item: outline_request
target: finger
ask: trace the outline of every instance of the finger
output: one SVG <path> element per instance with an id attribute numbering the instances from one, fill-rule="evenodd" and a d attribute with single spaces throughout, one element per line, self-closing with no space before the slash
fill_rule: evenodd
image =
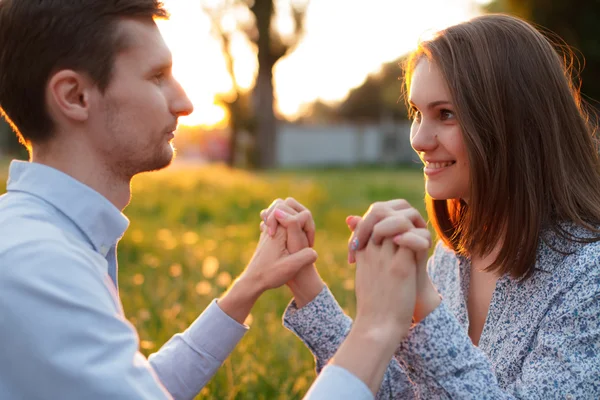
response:
<path id="1" fill-rule="evenodd" d="M 263 232 L 267 229 L 266 225 L 264 221 L 261 221 L 260 226 L 260 231 Z"/>
<path id="2" fill-rule="evenodd" d="M 311 244 L 309 235 L 312 234 L 313 240 L 314 242 L 314 232 L 315 228 L 313 219 L 309 210 L 305 210 L 295 215 L 291 215 L 278 208 L 273 213 L 279 224 L 288 229 L 290 233 L 296 234 L 296 232 L 300 232 L 305 235 L 311 248 Z"/>
<path id="3" fill-rule="evenodd" d="M 283 203 L 292 208 L 298 212 L 301 212 L 309 209 L 300 203 L 295 199 L 291 197 L 288 197 Z"/>
<path id="4" fill-rule="evenodd" d="M 414 226 L 419 228 L 426 227 L 426 224 L 418 212 L 410 206 L 410 205 L 405 199 L 396 199 L 385 202 L 378 202 L 371 205 L 363 217 L 362 221 L 359 221 L 350 240 L 348 259 L 350 263 L 355 262 L 355 257 L 354 252 L 364 247 L 373 230 L 374 226 L 385 217 L 397 211 L 415 210 L 407 213 L 407 218 L 411 219 Z"/>
<path id="5" fill-rule="evenodd" d="M 346 219 L 346 223 L 351 231 L 354 232 L 358 224 L 362 221 L 362 217 L 356 216 L 348 216 Z M 352 250 L 349 246 L 348 254 L 348 264 L 352 264 L 356 262 L 356 255 L 354 250 Z M 349 241 L 349 245 L 350 247 L 352 243 L 353 238 L 354 239 L 353 233 L 350 237 Z"/>
<path id="6" fill-rule="evenodd" d="M 422 216 L 420 212 L 416 209 L 411 207 L 412 208 L 402 209 L 404 210 L 399 210 L 399 212 L 406 216 L 409 220 L 410 219 L 416 228 L 425 228 L 427 227 L 427 223 Z"/>
<path id="7" fill-rule="evenodd" d="M 429 250 L 430 246 L 430 243 L 428 239 L 421 236 L 412 231 L 410 231 L 400 235 L 396 236 L 393 240 L 394 243 L 401 247 L 408 248 L 415 252 L 421 252 Z"/>
<path id="8" fill-rule="evenodd" d="M 297 252 L 287 256 L 279 261 L 279 267 L 283 270 L 285 275 L 291 277 L 295 276 L 298 271 L 304 267 L 315 263 L 318 257 L 318 256 L 315 250 L 311 248 L 305 248 Z M 288 281 L 286 280 L 282 284 Z"/>
<path id="9" fill-rule="evenodd" d="M 409 202 L 404 199 L 395 199 L 385 202 L 384 204 L 394 210 L 400 210 L 412 207 Z"/>
<path id="10" fill-rule="evenodd" d="M 264 209 L 260 212 L 260 216 L 262 220 L 266 222 L 266 221 L 273 211 L 276 206 L 281 203 L 283 203 L 283 199 L 277 198 L 265 209 Z"/>
<path id="11" fill-rule="evenodd" d="M 418 211 L 410 206 L 406 200 L 393 200 L 383 203 L 376 203 L 371 206 L 369 210 L 358 224 L 354 232 L 354 236 L 358 241 L 358 249 L 365 245 L 365 241 L 373 234 L 374 227 L 384 219 L 390 216 L 400 216 L 410 220 L 412 224 L 409 228 L 415 227 L 418 228 L 426 228 L 426 223 Z"/>
<path id="12" fill-rule="evenodd" d="M 362 219 L 360 216 L 348 216 L 346 219 L 346 223 L 351 231 L 353 232 L 358 224 Z"/>
<path id="13" fill-rule="evenodd" d="M 428 229 L 424 228 L 416 228 L 409 231 L 410 232 L 419 236 L 426 240 L 427 240 L 429 247 L 431 247 L 433 243 L 430 231 Z M 401 235 L 397 235 L 394 239 L 398 238 L 403 235 L 399 234 Z"/>
<path id="14" fill-rule="evenodd" d="M 306 220 L 303 226 L 303 230 L 306 232 L 310 247 L 314 247 L 314 240 L 315 236 L 316 228 L 312 214 L 309 209 L 300 203 L 296 199 L 289 197 L 285 200 L 285 204 L 293 209 L 299 213 L 299 214 L 303 212 L 307 212 L 310 218 Z"/>
<path id="15" fill-rule="evenodd" d="M 384 240 L 381 244 L 381 251 L 383 252 L 383 256 L 382 259 L 387 260 L 393 258 L 395 254 L 398 249 L 398 247 L 391 238 Z M 371 243 L 368 245 L 372 245 Z"/>
<path id="16" fill-rule="evenodd" d="M 394 211 L 384 203 L 379 202 L 371 205 L 363 217 L 358 223 L 349 241 L 349 248 L 348 259 L 349 263 L 355 262 L 355 251 L 359 250 L 365 247 L 375 225 L 378 222 Z"/>
<path id="17" fill-rule="evenodd" d="M 260 217 L 263 222 L 266 222 L 267 216 L 267 209 L 264 209 L 260 211 Z"/>
<path id="18" fill-rule="evenodd" d="M 369 207 L 369 209 L 358 223 L 350 240 L 350 250 L 355 251 L 360 250 L 366 246 L 368 237 L 369 237 L 375 224 L 387 216 L 392 211 L 381 204 L 384 203 L 375 203 Z"/>
<path id="19" fill-rule="evenodd" d="M 411 220 L 402 215 L 393 215 L 383 219 L 374 226 L 371 236 L 371 240 L 376 244 L 381 244 L 386 237 L 392 239 L 396 236 L 400 235 L 413 229 L 415 229 L 415 227 Z"/>
<path id="20" fill-rule="evenodd" d="M 311 214 L 305 211 L 294 215 L 289 214 L 289 210 L 285 210 L 281 208 L 277 208 L 272 215 L 280 225 L 287 229 L 288 228 L 295 228 L 301 231 L 304 231 L 304 226 L 307 222 Z"/>
<path id="21" fill-rule="evenodd" d="M 291 208 L 292 207 L 287 206 L 281 201 L 270 213 L 267 217 L 266 224 L 270 235 L 273 235 L 277 226 L 278 222 L 275 216 L 275 212 L 278 210 L 284 211 L 286 213 L 290 215 L 296 214 L 296 211 Z"/>
<path id="22" fill-rule="evenodd" d="M 391 269 L 391 273 L 390 277 L 397 279 L 399 284 L 404 284 L 412 282 L 416 285 L 416 276 L 417 264 L 415 252 L 411 249 L 406 247 L 395 246 L 395 252 L 390 256 L 386 256 L 392 261 L 388 264 Z M 391 242 L 395 244 L 393 239 L 384 239 L 384 244 Z"/>
<path id="23" fill-rule="evenodd" d="M 314 219 L 311 212 L 307 209 L 302 211 L 296 215 L 297 220 L 298 218 L 299 223 L 306 235 L 309 243 L 309 247 L 313 247 L 314 245 L 316 228 L 315 224 Z"/>

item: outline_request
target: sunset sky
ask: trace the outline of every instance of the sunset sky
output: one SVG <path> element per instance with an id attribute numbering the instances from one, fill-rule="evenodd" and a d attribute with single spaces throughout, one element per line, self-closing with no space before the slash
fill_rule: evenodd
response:
<path id="1" fill-rule="evenodd" d="M 307 14 L 305 35 L 296 50 L 277 64 L 274 73 L 277 109 L 286 118 L 293 119 L 302 113 L 303 106 L 318 99 L 330 102 L 342 100 L 350 89 L 361 84 L 369 73 L 377 71 L 382 63 L 394 60 L 415 47 L 419 38 L 431 32 L 478 15 L 480 5 L 489 2 L 485 0 L 310 0 Z M 222 0 L 163 0 L 171 15 L 171 20 L 158 22 L 160 29 L 173 53 L 175 74 L 187 92 L 195 107 L 194 114 L 180 120 L 185 125 L 213 125 L 223 120 L 226 112 L 215 103 L 215 94 L 229 92 L 232 86 L 221 51 L 221 44 L 211 32 L 211 22 L 202 9 L 203 5 L 213 5 Z M 235 71 L 241 86 L 247 88 L 252 86 L 257 69 L 255 51 L 242 33 L 234 38 Z M 277 19 L 277 27 L 284 32 L 292 30 L 292 23 L 286 17 Z M 224 27 L 235 30 L 235 17 L 225 17 Z M 274 0 L 281 10 L 290 2 L 303 0 Z"/>

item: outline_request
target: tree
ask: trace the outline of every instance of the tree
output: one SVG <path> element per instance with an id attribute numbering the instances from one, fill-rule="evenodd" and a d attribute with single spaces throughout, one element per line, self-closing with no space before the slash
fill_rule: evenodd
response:
<path id="1" fill-rule="evenodd" d="M 239 87 L 236 82 L 233 66 L 235 62 L 231 53 L 231 36 L 236 32 L 243 32 L 252 43 L 257 47 L 258 73 L 253 91 L 251 116 L 243 116 L 243 111 L 235 100 L 227 105 L 231 113 L 232 135 L 234 141 L 239 129 L 240 120 L 250 121 L 249 125 L 254 131 L 257 152 L 256 163 L 259 168 L 270 168 L 275 166 L 276 158 L 277 120 L 274 110 L 273 68 L 278 61 L 296 47 L 303 34 L 304 20 L 309 0 L 292 0 L 288 1 L 289 9 L 284 11 L 289 13 L 294 25 L 294 32 L 290 35 L 283 35 L 274 28 L 273 20 L 284 10 L 275 8 L 274 0 L 222 0 L 220 4 L 215 7 L 205 6 L 206 12 L 211 16 L 211 20 L 222 41 L 222 46 L 236 94 L 235 99 L 240 97 Z M 222 23 L 224 15 L 235 16 L 237 25 L 235 30 L 225 30 Z M 247 19 L 240 12 L 240 7 L 244 7 L 251 13 L 252 19 Z"/>
<path id="2" fill-rule="evenodd" d="M 345 120 L 357 122 L 366 121 L 378 121 L 385 117 L 390 117 L 396 120 L 406 119 L 407 113 L 402 93 L 403 85 L 401 64 L 404 60 L 404 56 L 399 59 L 382 65 L 380 71 L 367 77 L 363 84 L 351 90 L 346 98 L 339 106 L 338 113 L 341 118 Z"/>
<path id="3" fill-rule="evenodd" d="M 582 81 L 581 91 L 584 99 L 600 111 L 600 80 L 596 77 L 600 76 L 600 39 L 598 25 L 600 18 L 600 1 L 594 0 L 495 0 L 489 7 L 488 11 L 495 12 L 506 12 L 516 15 L 541 26 L 544 30 L 548 30 L 560 36 L 569 46 L 573 48 L 584 66 L 580 77 Z"/>
<path id="4" fill-rule="evenodd" d="M 240 7 L 235 0 L 225 0 L 217 7 L 210 7 L 205 5 L 203 8 L 205 12 L 210 18 L 213 32 L 221 42 L 222 53 L 225 59 L 226 68 L 232 82 L 232 96 L 219 96 L 218 101 L 227 108 L 229 116 L 229 128 L 230 132 L 229 145 L 228 165 L 233 167 L 241 161 L 237 160 L 239 136 L 241 131 L 253 131 L 253 125 L 248 94 L 243 91 L 238 82 L 235 72 L 235 62 L 231 45 L 233 36 L 236 32 L 225 23 L 228 14 Z"/>

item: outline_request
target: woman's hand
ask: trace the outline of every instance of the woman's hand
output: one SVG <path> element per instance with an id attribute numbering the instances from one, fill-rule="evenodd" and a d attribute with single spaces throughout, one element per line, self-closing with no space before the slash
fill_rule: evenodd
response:
<path id="1" fill-rule="evenodd" d="M 417 295 L 413 317 L 415 322 L 419 322 L 439 306 L 441 300 L 437 291 L 431 282 L 427 272 L 427 264 L 428 252 L 432 243 L 430 232 L 426 228 L 426 223 L 417 210 L 411 207 L 409 203 L 404 200 L 393 200 L 388 202 L 373 204 L 363 217 L 355 216 L 349 216 L 346 221 L 353 234 L 350 240 L 349 261 L 354 259 L 356 250 L 363 249 L 367 242 L 379 243 L 386 239 L 392 239 L 396 245 L 410 249 L 414 252 L 416 262 L 418 266 L 417 273 Z"/>

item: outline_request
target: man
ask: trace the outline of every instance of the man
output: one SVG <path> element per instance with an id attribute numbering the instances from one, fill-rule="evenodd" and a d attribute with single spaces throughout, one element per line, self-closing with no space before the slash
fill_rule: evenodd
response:
<path id="1" fill-rule="evenodd" d="M 178 117 L 192 113 L 192 105 L 171 72 L 171 56 L 153 20 L 168 17 L 158 0 L 46 0 L 42 1 L 0 0 L 0 106 L 30 152 L 30 162 L 12 162 L 6 194 L 0 198 L 0 397 L 4 399 L 191 399 L 203 388 L 248 329 L 242 324 L 262 292 L 283 285 L 316 260 L 316 253 L 309 247 L 290 255 L 286 250 L 287 235 L 301 235 L 306 220 L 292 215 L 273 237 L 263 232 L 252 260 L 227 292 L 212 303 L 186 331 L 175 336 L 147 360 L 139 353 L 137 333 L 124 316 L 118 293 L 116 246 L 129 224 L 122 211 L 130 200 L 130 181 L 135 174 L 167 167 L 173 159 L 172 140 Z M 324 372 L 307 397 L 313 399 L 359 396 L 370 398 L 380 376 L 372 373 L 372 364 L 361 362 L 360 346 L 373 341 L 373 335 L 364 340 L 358 332 L 355 343 L 348 351 L 341 350 L 338 365 Z M 381 272 L 364 285 L 364 298 L 373 300 L 361 308 L 367 317 L 378 305 L 376 284 L 387 281 Z M 382 360 L 373 361 L 383 372 L 399 339 L 393 335 L 384 339 Z M 396 250 L 388 246 L 386 255 L 393 256 Z"/>

